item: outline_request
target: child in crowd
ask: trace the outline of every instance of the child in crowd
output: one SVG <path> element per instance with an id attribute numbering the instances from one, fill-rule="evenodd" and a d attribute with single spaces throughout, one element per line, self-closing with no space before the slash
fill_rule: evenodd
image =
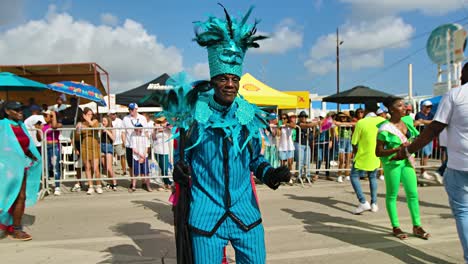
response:
<path id="1" fill-rule="evenodd" d="M 135 124 L 135 129 L 131 136 L 131 146 L 133 154 L 133 168 L 134 176 L 149 176 L 148 150 L 150 145 L 149 139 L 144 135 L 142 129 L 143 125 L 139 123 Z M 149 192 L 153 191 L 150 186 L 150 179 L 144 179 L 145 184 L 142 184 L 142 188 L 146 189 Z M 129 192 L 134 192 L 136 189 L 136 179 L 132 179 L 131 184 L 129 188 Z"/>

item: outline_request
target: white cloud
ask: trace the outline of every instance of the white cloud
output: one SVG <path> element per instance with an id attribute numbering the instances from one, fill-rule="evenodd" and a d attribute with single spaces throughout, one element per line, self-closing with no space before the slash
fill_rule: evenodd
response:
<path id="1" fill-rule="evenodd" d="M 194 78 L 199 79 L 209 79 L 210 75 L 209 71 L 209 67 L 208 63 L 197 63 L 193 68 L 189 70 L 191 74 Z"/>
<path id="2" fill-rule="evenodd" d="M 395 17 L 385 17 L 376 21 L 370 22 L 363 21 L 358 24 L 346 24 L 340 31 L 340 40 L 344 41 L 340 48 L 340 66 L 346 69 L 356 70 L 368 67 L 379 67 L 384 65 L 384 50 L 402 48 L 409 46 L 409 39 L 414 33 L 414 28 L 410 25 L 405 23 L 401 18 Z M 325 74 L 335 69 L 336 65 L 336 33 L 331 33 L 319 38 L 310 50 L 309 57 L 304 64 L 310 73 L 319 74 Z"/>
<path id="3" fill-rule="evenodd" d="M 251 49 L 252 53 L 277 54 L 282 54 L 291 49 L 298 48 L 302 46 L 303 38 L 303 32 L 297 28 L 293 20 L 289 19 L 284 19 L 280 24 L 275 27 L 275 32 L 271 33 L 258 32 L 257 34 L 270 36 L 270 38 L 263 40 L 259 41 L 260 48 L 256 49 Z"/>
<path id="4" fill-rule="evenodd" d="M 112 26 L 116 26 L 118 23 L 118 17 L 109 13 L 104 13 L 100 15 L 101 22 L 106 25 Z"/>
<path id="5" fill-rule="evenodd" d="M 463 7 L 462 5 L 468 1 L 464 0 L 339 0 L 342 2 L 351 4 L 353 11 L 355 17 L 379 17 L 383 15 L 395 15 L 401 12 L 418 11 L 428 15 L 444 15 L 452 11 L 458 10 Z"/>
<path id="6" fill-rule="evenodd" d="M 24 2 L 24 0 L 0 0 L 0 26 L 8 24 L 17 20 L 21 18 L 23 14 Z"/>
<path id="7" fill-rule="evenodd" d="M 134 87 L 134 84 L 140 84 L 155 76 L 164 72 L 171 73 L 182 71 L 182 56 L 180 51 L 172 46 L 166 46 L 157 40 L 157 36 L 149 34 L 142 25 L 135 21 L 126 18 L 122 26 L 113 27 L 102 25 L 94 25 L 86 21 L 76 20 L 67 13 L 55 13 L 55 8 L 51 7 L 46 17 L 40 20 L 31 21 L 0 33 L 0 56 L 3 64 L 40 64 L 53 63 L 96 62 L 109 72 L 111 83 L 111 91 L 116 92 Z"/>

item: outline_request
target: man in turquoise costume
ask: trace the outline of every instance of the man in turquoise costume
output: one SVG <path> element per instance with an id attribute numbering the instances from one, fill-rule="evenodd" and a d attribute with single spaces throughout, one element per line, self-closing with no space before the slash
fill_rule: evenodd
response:
<path id="1" fill-rule="evenodd" d="M 225 9 L 226 19 L 211 17 L 205 22 L 195 22 L 197 27 L 195 41 L 203 47 L 207 47 L 208 52 L 211 82 L 205 82 L 206 87 L 193 104 L 193 111 L 190 115 L 194 122 L 188 127 L 186 147 L 180 161 L 174 167 L 174 181 L 186 185 L 190 178 L 189 199 L 179 199 L 178 203 L 185 203 L 189 205 L 188 220 L 183 220 L 176 213 L 177 225 L 187 224 L 192 253 L 191 259 L 178 259 L 178 263 L 221 263 L 223 256 L 223 249 L 230 242 L 235 251 L 236 263 L 265 263 L 266 257 L 263 226 L 259 208 L 252 186 L 251 171 L 259 179 L 272 189 L 277 189 L 281 182 L 289 182 L 291 172 L 285 167 L 273 168 L 261 154 L 261 137 L 260 130 L 268 127 L 268 114 L 238 96 L 239 84 L 244 56 L 248 48 L 259 47 L 256 41 L 266 38 L 262 36 L 255 36 L 256 25 L 245 24 L 253 8 L 239 21 L 230 17 Z M 184 113 L 174 114 L 175 110 L 170 108 L 162 114 L 174 118 L 183 119 Z M 214 93 L 206 92 L 213 89 Z"/>

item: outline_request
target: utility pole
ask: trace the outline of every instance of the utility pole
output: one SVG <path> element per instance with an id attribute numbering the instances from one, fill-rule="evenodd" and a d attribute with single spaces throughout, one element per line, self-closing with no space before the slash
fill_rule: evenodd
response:
<path id="1" fill-rule="evenodd" d="M 344 42 L 339 40 L 339 30 L 337 27 L 336 32 L 336 65 L 337 69 L 336 71 L 337 77 L 336 75 L 337 81 L 336 93 L 339 94 L 340 92 L 340 82 L 339 61 L 339 46 Z M 340 111 L 340 106 L 341 105 L 337 104 L 337 110 Z"/>

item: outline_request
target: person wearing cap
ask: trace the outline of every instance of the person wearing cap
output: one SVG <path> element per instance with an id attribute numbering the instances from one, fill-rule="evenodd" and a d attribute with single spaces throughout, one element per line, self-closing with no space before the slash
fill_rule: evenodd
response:
<path id="1" fill-rule="evenodd" d="M 387 119 L 387 115 L 388 111 L 386 107 L 382 107 L 380 108 L 376 111 L 376 115 L 378 116 L 382 116 L 380 117 Z"/>
<path id="2" fill-rule="evenodd" d="M 122 172 L 125 175 L 127 171 L 126 167 L 126 157 L 125 159 L 126 151 L 124 143 L 123 145 L 122 133 L 123 123 L 122 119 L 117 116 L 117 113 L 115 109 L 110 109 L 109 112 L 109 116 L 112 122 L 112 126 L 115 130 L 115 138 L 113 144 L 115 157 L 116 156 L 120 161 Z"/>
<path id="3" fill-rule="evenodd" d="M 299 120 L 297 121 L 295 130 L 296 132 L 296 138 L 294 142 L 294 146 L 295 150 L 294 153 L 294 158 L 296 162 L 296 168 L 298 176 L 302 176 L 310 178 L 310 149 L 309 144 L 311 143 L 309 139 L 313 135 L 313 131 L 309 130 L 317 126 L 318 122 L 307 122 L 308 115 L 305 111 L 301 111 L 298 116 Z"/>
<path id="4" fill-rule="evenodd" d="M 467 63 L 462 67 L 461 82 L 462 85 L 449 91 L 443 96 L 433 120 L 412 143 L 401 148 L 394 159 L 406 159 L 430 142 L 436 137 L 445 129 L 447 130 L 447 153 L 449 157 L 444 175 L 444 183 L 445 189 L 448 195 L 449 203 L 455 220 L 459 238 L 461 243 L 464 254 L 464 261 L 468 264 L 468 137 L 468 101 L 468 65 Z"/>
<path id="5" fill-rule="evenodd" d="M 434 118 L 434 114 L 432 112 L 432 103 L 430 100 L 426 100 L 421 104 L 422 108 L 415 116 L 415 126 L 419 126 L 420 133 L 424 130 L 426 126 L 430 124 Z M 433 180 L 434 178 L 425 171 L 424 166 L 426 166 L 429 158 L 432 154 L 433 150 L 433 142 L 431 142 L 422 148 L 422 156 L 420 160 L 420 165 L 422 166 L 421 171 L 421 177 L 428 180 Z"/>
<path id="6" fill-rule="evenodd" d="M 41 153 L 41 149 L 42 143 L 41 145 L 42 137 L 42 126 L 47 123 L 46 122 L 43 115 L 41 113 L 42 111 L 39 105 L 32 105 L 30 108 L 31 115 L 24 121 L 24 123 L 28 130 L 30 134 L 39 153 Z M 41 130 L 40 134 L 39 132 L 38 134 L 37 130 Z"/>
<path id="7" fill-rule="evenodd" d="M 277 189 L 281 183 L 290 181 L 290 172 L 287 167 L 273 168 L 261 153 L 261 137 L 260 130 L 266 127 L 267 113 L 238 96 L 239 85 L 244 55 L 248 48 L 260 46 L 255 42 L 263 37 L 255 36 L 256 26 L 245 23 L 251 13 L 250 9 L 246 16 L 239 20 L 230 17 L 226 10 L 226 20 L 210 16 L 206 22 L 197 22 L 196 39 L 198 44 L 208 49 L 211 83 L 214 93 L 197 98 L 194 116 L 196 122 L 189 132 L 187 143 L 190 149 L 185 149 L 185 160 L 177 162 L 174 168 L 174 179 L 185 185 L 190 174 L 191 183 L 190 190 L 190 208 L 188 219 L 189 234 L 192 245 L 193 259 L 187 260 L 180 256 L 187 248 L 178 248 L 178 263 L 193 263 L 197 264 L 212 263 L 221 263 L 223 256 L 223 248 L 229 243 L 234 247 L 237 263 L 254 263 L 261 264 L 266 262 L 266 254 L 262 221 L 251 183 L 250 172 L 272 189 Z M 179 227 L 185 223 L 182 215 L 177 217 L 176 223 Z M 168 117 L 169 112 L 163 114 Z"/>
<path id="8" fill-rule="evenodd" d="M 150 146 L 150 142 L 148 138 L 145 134 L 143 130 L 144 126 L 140 123 L 136 123 L 134 126 L 134 129 L 130 137 L 130 147 L 132 150 L 132 162 L 133 176 L 136 177 L 140 176 L 143 177 L 147 177 L 149 174 L 149 166 L 148 155 Z M 150 184 L 150 180 L 151 179 L 147 178 L 141 181 L 145 183 L 142 188 L 149 192 L 153 192 Z M 129 188 L 129 192 L 136 192 L 136 179 L 132 178 L 131 184 Z"/>
<path id="9" fill-rule="evenodd" d="M 24 241 L 31 240 L 32 236 L 23 230 L 21 222 L 26 206 L 31 206 L 36 203 L 41 182 L 42 163 L 40 155 L 26 127 L 22 121 L 23 117 L 22 111 L 24 106 L 19 102 L 11 101 L 4 103 L 0 116 L 5 117 L 0 120 L 0 150 L 0 165 L 1 169 L 0 174 L 0 239 L 7 235 L 16 240 L 20 240 Z"/>
<path id="10" fill-rule="evenodd" d="M 133 151 L 131 147 L 130 137 L 134 131 L 136 124 L 140 124 L 144 127 L 147 127 L 147 123 L 146 118 L 142 115 L 138 113 L 138 105 L 135 103 L 130 103 L 128 106 L 129 114 L 123 118 L 123 126 L 124 130 L 122 130 L 122 140 L 124 145 L 126 149 L 126 158 L 127 164 L 130 170 L 130 176 L 133 177 Z M 134 187 L 133 185 L 129 187 Z M 146 134 L 146 131 L 143 133 Z"/>
<path id="11" fill-rule="evenodd" d="M 351 142 L 352 128 L 353 123 L 351 121 L 351 117 L 347 114 L 343 112 L 339 112 L 336 119 L 335 124 L 339 128 L 338 135 L 338 166 L 339 170 L 337 174 L 337 182 L 342 183 L 343 181 L 343 174 L 346 178 L 346 180 L 350 180 L 350 171 L 349 171 L 352 158 L 352 146 Z"/>
<path id="12" fill-rule="evenodd" d="M 60 183 L 59 180 L 61 179 L 60 160 L 61 155 L 60 152 L 60 141 L 59 143 L 60 132 L 57 128 L 62 128 L 63 125 L 57 120 L 57 113 L 54 111 L 48 110 L 43 112 L 44 118 L 46 122 L 42 127 L 42 133 L 45 139 L 44 140 L 46 143 L 46 154 L 48 167 L 47 170 L 49 178 L 53 177 L 55 184 L 54 195 L 61 195 Z"/>
<path id="13" fill-rule="evenodd" d="M 384 121 L 385 119 L 375 114 L 378 108 L 377 103 L 369 101 L 365 105 L 365 117 L 356 123 L 351 142 L 353 147 L 354 160 L 351 169 L 351 174 L 350 176 L 352 185 L 358 199 L 359 204 L 354 211 L 355 214 L 360 214 L 367 211 L 377 212 L 379 209 L 377 203 L 377 171 L 380 167 L 380 161 L 375 152 L 376 147 L 378 130 L 377 125 Z M 366 174 L 368 176 L 371 196 L 371 204 L 367 201 L 362 189 L 360 181 L 360 177 Z"/>

